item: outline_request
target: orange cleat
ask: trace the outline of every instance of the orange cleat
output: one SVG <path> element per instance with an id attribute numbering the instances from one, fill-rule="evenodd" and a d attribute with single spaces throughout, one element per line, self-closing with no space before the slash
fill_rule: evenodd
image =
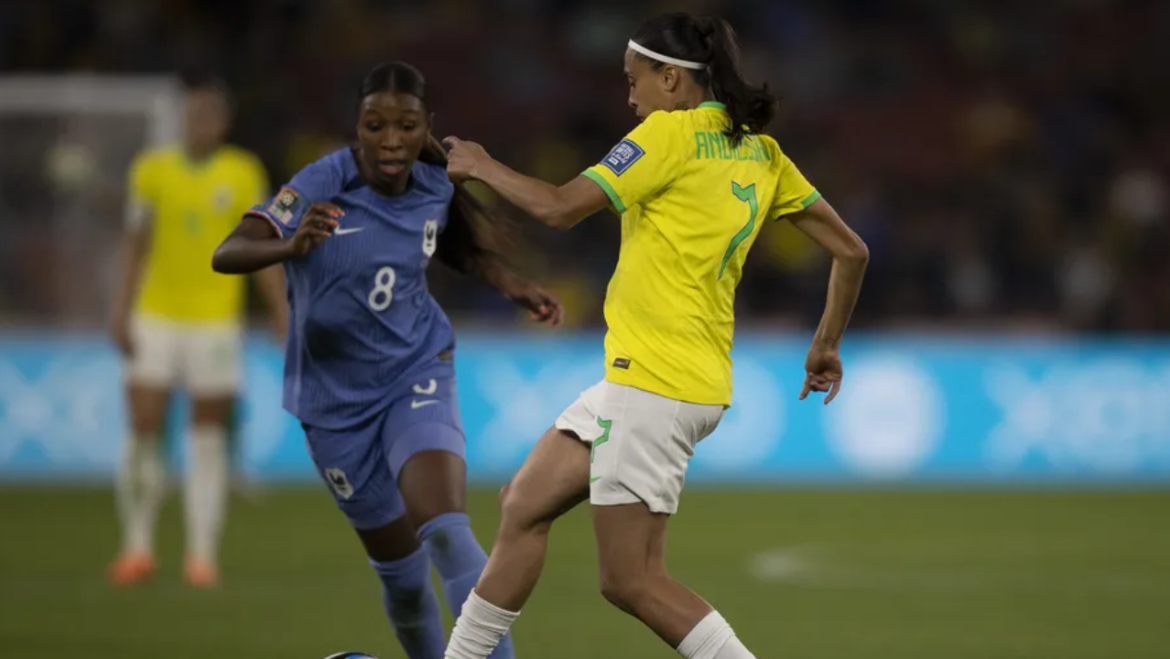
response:
<path id="1" fill-rule="evenodd" d="M 191 586 L 197 588 L 206 589 L 215 588 L 218 584 L 218 573 L 215 567 L 209 564 L 192 560 L 186 562 L 184 573 L 186 582 Z"/>
<path id="2" fill-rule="evenodd" d="M 147 581 L 155 575 L 156 565 L 154 558 L 148 554 L 136 553 L 127 553 L 120 556 L 113 564 L 110 569 L 110 578 L 112 583 L 117 586 L 135 586 Z"/>

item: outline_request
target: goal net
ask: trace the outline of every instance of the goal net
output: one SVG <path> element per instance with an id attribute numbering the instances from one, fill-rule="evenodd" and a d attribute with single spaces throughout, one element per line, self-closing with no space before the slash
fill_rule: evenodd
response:
<path id="1" fill-rule="evenodd" d="M 18 324 L 34 327 L 96 327 L 105 322 L 107 300 L 116 267 L 128 168 L 136 152 L 145 146 L 179 139 L 182 126 L 182 87 L 172 78 L 64 75 L 60 76 L 0 76 L 0 231 L 0 315 L 6 328 Z"/>

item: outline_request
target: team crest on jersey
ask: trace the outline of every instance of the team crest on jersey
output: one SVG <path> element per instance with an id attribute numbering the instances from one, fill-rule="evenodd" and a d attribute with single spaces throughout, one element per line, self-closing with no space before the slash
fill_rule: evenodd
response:
<path id="1" fill-rule="evenodd" d="M 284 188 L 278 194 L 274 200 L 267 209 L 268 214 L 281 223 L 287 225 L 292 221 L 293 215 L 294 207 L 298 199 L 296 192 L 288 188 Z"/>
<path id="2" fill-rule="evenodd" d="M 438 221 L 433 219 L 425 221 L 423 232 L 423 240 L 422 249 L 425 255 L 429 257 L 433 255 L 437 247 Z"/>
<path id="3" fill-rule="evenodd" d="M 331 488 L 343 499 L 349 500 L 354 495 L 354 488 L 343 471 L 335 468 L 329 468 L 325 470 L 326 478 Z"/>
<path id="4" fill-rule="evenodd" d="M 232 199 L 231 189 L 225 185 L 217 189 L 214 196 L 214 202 L 217 212 L 226 212 L 231 209 Z"/>
<path id="5" fill-rule="evenodd" d="M 632 165 L 645 155 L 645 151 L 638 145 L 630 139 L 624 139 L 612 149 L 610 153 L 603 159 L 602 164 L 609 168 L 615 175 L 620 176 L 626 172 Z"/>

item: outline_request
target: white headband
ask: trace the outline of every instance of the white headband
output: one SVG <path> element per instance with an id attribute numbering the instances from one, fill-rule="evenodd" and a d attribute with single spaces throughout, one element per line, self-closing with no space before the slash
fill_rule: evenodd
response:
<path id="1" fill-rule="evenodd" d="M 707 65 L 701 63 L 678 59 L 661 54 L 647 48 L 639 44 L 632 40 L 627 43 L 629 48 L 649 58 L 668 64 L 694 70 L 702 70 L 707 69 Z"/>

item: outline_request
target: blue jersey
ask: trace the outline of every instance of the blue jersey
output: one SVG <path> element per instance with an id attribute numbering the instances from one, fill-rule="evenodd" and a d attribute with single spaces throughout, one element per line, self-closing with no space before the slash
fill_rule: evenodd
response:
<path id="1" fill-rule="evenodd" d="M 443 167 L 418 162 L 412 167 L 410 188 L 398 197 L 381 196 L 363 181 L 351 151 L 343 148 L 304 168 L 267 204 L 256 207 L 249 213 L 271 221 L 283 237 L 292 237 L 311 203 L 332 202 L 346 212 L 334 234 L 306 257 L 284 261 L 291 315 L 284 376 L 284 407 L 305 424 L 323 429 L 343 429 L 362 423 L 388 408 L 403 382 L 453 377 L 454 334 L 450 322 L 427 288 L 426 270 L 446 223 L 454 189 Z"/>

